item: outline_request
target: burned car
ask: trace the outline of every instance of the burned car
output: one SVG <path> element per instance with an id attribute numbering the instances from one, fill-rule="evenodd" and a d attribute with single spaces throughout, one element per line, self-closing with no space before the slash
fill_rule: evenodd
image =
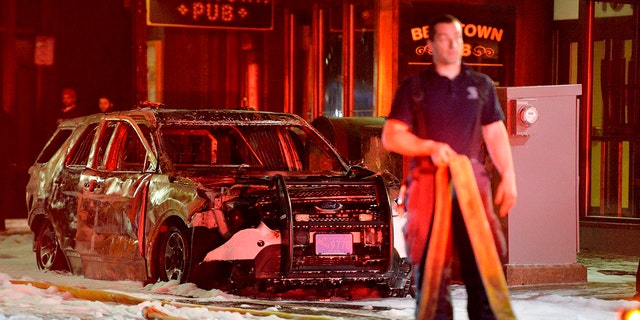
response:
<path id="1" fill-rule="evenodd" d="M 26 191 L 29 225 L 34 234 L 34 249 L 39 269 L 65 271 L 95 279 L 193 282 L 204 288 L 220 288 L 231 292 L 276 293 L 296 288 L 323 288 L 329 291 L 351 285 L 375 287 L 382 296 L 405 296 L 410 290 L 410 268 L 394 248 L 391 202 L 382 176 L 362 168 L 349 166 L 323 137 L 303 119 L 292 114 L 238 110 L 175 110 L 145 107 L 128 111 L 91 115 L 62 122 L 29 170 L 30 178 Z"/>

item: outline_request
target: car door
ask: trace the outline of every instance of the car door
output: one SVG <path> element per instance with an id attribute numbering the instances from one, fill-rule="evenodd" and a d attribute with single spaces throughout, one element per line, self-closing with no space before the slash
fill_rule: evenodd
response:
<path id="1" fill-rule="evenodd" d="M 156 157 L 149 142 L 150 135 L 148 127 L 137 125 L 132 119 L 119 118 L 106 120 L 100 127 L 98 140 L 94 148 L 89 168 L 82 172 L 79 184 L 77 246 L 77 250 L 81 256 L 85 276 L 100 279 L 118 279 L 145 280 L 144 241 L 145 204 L 149 182 L 156 166 Z"/>
<path id="2" fill-rule="evenodd" d="M 68 148 L 69 150 L 61 161 L 52 169 L 48 178 L 51 179 L 51 192 L 48 198 L 47 205 L 47 210 L 57 231 L 61 241 L 60 246 L 65 251 L 68 256 L 73 256 L 73 240 L 76 232 L 75 228 L 76 224 L 76 213 L 78 192 L 77 187 L 81 172 L 86 168 L 88 161 L 89 153 L 95 134 L 97 123 L 92 123 L 85 127 L 81 127 L 77 129 L 82 131 L 78 138 L 72 141 Z M 60 130 L 65 136 L 64 132 L 70 130 Z"/>

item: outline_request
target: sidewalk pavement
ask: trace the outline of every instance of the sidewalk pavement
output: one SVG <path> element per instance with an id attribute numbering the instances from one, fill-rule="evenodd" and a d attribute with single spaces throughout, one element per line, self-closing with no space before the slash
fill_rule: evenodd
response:
<path id="1" fill-rule="evenodd" d="M 6 235 L 19 234 L 30 233 L 31 231 L 29 228 L 28 224 L 27 219 L 5 219 L 5 230 L 0 231 L 0 235 Z"/>
<path id="2" fill-rule="evenodd" d="M 540 291 L 551 290 L 560 295 L 567 296 L 596 298 L 606 300 L 633 300 L 636 293 L 636 272 L 638 267 L 639 259 L 637 256 L 629 256 L 586 250 L 582 250 L 577 255 L 577 262 L 583 265 L 587 268 L 587 284 L 581 285 L 563 285 L 543 287 L 534 287 L 531 291 L 542 292 Z M 515 287 L 509 289 L 513 292 L 520 290 L 530 290 L 526 288 L 519 288 Z"/>

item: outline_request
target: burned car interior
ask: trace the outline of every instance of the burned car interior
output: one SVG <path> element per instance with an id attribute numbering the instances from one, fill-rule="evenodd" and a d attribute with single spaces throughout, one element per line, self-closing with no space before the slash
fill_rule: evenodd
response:
<path id="1" fill-rule="evenodd" d="M 178 168 L 185 168 L 201 166 L 237 166 L 241 165 L 247 168 L 258 168 L 263 170 L 296 172 L 303 171 L 339 171 L 343 169 L 337 159 L 333 159 L 332 155 L 318 146 L 317 142 L 309 140 L 309 135 L 301 128 L 293 126 L 239 126 L 233 127 L 225 126 L 192 128 L 188 129 L 170 128 L 161 129 L 165 149 L 172 163 Z"/>
<path id="2" fill-rule="evenodd" d="M 238 294 L 272 296 L 294 289 L 305 288 L 331 295 L 350 286 L 366 286 L 383 296 L 403 296 L 411 292 L 410 265 L 399 256 L 393 245 L 392 208 L 383 177 L 365 169 L 352 170 L 330 144 L 312 127 L 297 115 L 246 110 L 190 110 L 139 108 L 133 110 L 87 116 L 62 122 L 30 169 L 30 180 L 26 189 L 30 226 L 34 234 L 34 249 L 38 267 L 45 271 L 61 271 L 96 279 L 192 282 L 205 289 L 216 288 Z"/>

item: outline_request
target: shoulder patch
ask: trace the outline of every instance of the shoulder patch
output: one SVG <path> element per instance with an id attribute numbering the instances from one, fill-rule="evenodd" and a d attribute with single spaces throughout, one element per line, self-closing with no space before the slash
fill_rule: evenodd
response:
<path id="1" fill-rule="evenodd" d="M 479 96 L 478 92 L 478 88 L 474 86 L 470 86 L 466 88 L 467 90 L 468 96 L 467 94 L 467 99 L 472 100 L 478 100 Z"/>

